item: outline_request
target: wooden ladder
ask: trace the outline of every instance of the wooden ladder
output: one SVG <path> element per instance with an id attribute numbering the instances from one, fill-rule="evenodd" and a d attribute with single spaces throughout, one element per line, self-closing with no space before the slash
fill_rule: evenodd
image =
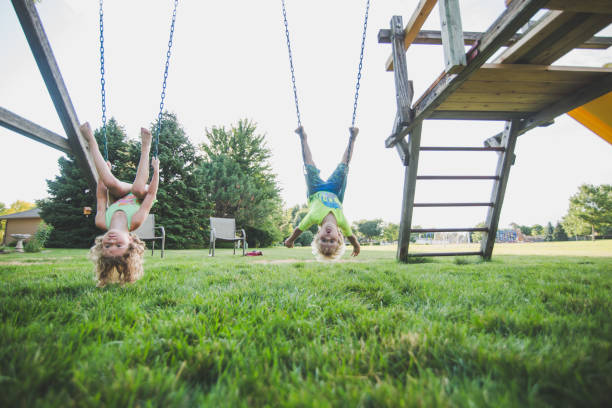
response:
<path id="1" fill-rule="evenodd" d="M 484 147 L 431 147 L 419 146 L 415 143 L 410 145 L 410 154 L 406 174 L 408 180 L 404 183 L 412 187 L 407 192 L 405 188 L 404 195 L 402 225 L 399 229 L 405 233 L 400 235 L 398 254 L 400 260 L 406 260 L 410 257 L 453 256 L 481 256 L 487 260 L 491 258 L 507 183 L 511 166 L 514 162 L 514 148 L 516 144 L 518 121 L 508 121 L 503 132 L 487 140 Z M 436 152 L 498 152 L 498 160 L 495 174 L 491 176 L 479 176 L 463 175 L 459 176 L 435 175 L 417 175 L 419 151 Z M 493 184 L 490 202 L 434 202 L 414 203 L 416 180 L 492 180 Z M 489 207 L 484 227 L 446 228 L 411 228 L 413 207 Z M 410 233 L 435 233 L 437 232 L 482 232 L 483 236 L 480 251 L 456 252 L 439 252 L 409 253 Z M 411 163 L 414 170 L 410 171 Z M 404 215 L 411 219 L 404 219 Z"/>

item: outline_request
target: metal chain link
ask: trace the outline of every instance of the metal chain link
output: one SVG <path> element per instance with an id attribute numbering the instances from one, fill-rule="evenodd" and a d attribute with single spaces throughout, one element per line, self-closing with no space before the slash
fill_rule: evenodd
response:
<path id="1" fill-rule="evenodd" d="M 284 21 L 285 30 L 289 59 L 291 75 L 292 84 L 296 110 L 298 127 L 301 127 L 301 117 L 298 100 L 296 84 L 295 77 L 292 54 L 290 42 L 290 38 L 289 34 L 287 17 L 285 4 L 285 0 L 282 0 L 282 10 Z"/>
<path id="2" fill-rule="evenodd" d="M 351 127 L 354 127 L 356 119 L 356 114 L 359 94 L 361 75 L 365 45 L 365 43 L 370 4 L 370 0 L 367 1 L 365 13 L 360 55 L 356 85 L 355 97 L 354 100 Z M 290 40 L 286 10 L 285 0 L 282 0 L 282 9 L 285 28 L 286 39 L 291 73 L 291 77 L 297 117 L 298 127 L 301 127 L 301 117 L 299 107 L 293 62 Z"/>
<path id="3" fill-rule="evenodd" d="M 104 142 L 104 157 L 107 162 L 108 160 L 108 143 L 107 138 L 106 119 L 106 101 L 105 82 L 104 73 L 105 75 L 104 58 L 104 51 L 103 20 L 103 0 L 100 0 L 99 4 L 100 6 L 99 14 L 100 36 L 100 53 L 101 93 L 102 117 L 102 126 Z"/>
<path id="4" fill-rule="evenodd" d="M 161 129 L 162 116 L 164 104 L 164 100 L 166 95 L 166 84 L 168 75 L 169 63 L 171 54 L 171 50 L 173 43 L 173 37 L 175 25 L 178 0 L 174 0 L 174 8 L 172 18 L 169 38 L 168 45 L 168 49 L 166 55 L 166 60 L 162 88 L 159 114 L 158 115 L 158 122 L 156 128 L 156 132 L 154 144 L 154 149 L 153 156 L 158 157 L 159 136 Z"/>
<path id="5" fill-rule="evenodd" d="M 369 11 L 370 4 L 370 0 L 367 0 L 362 38 L 360 56 L 356 86 L 353 109 L 351 127 L 355 127 L 356 115 L 359 94 L 361 75 L 365 44 Z"/>

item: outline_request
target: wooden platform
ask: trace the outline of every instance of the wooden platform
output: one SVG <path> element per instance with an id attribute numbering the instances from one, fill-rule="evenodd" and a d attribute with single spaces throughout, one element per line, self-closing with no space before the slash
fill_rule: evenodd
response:
<path id="1" fill-rule="evenodd" d="M 564 97 L 569 96 L 593 82 L 600 81 L 612 74 L 612 68 L 584 68 L 551 66 L 508 64 L 485 64 L 478 70 L 441 104 L 435 110 L 430 118 L 437 119 L 509 120 L 515 118 L 523 118 L 540 111 Z"/>

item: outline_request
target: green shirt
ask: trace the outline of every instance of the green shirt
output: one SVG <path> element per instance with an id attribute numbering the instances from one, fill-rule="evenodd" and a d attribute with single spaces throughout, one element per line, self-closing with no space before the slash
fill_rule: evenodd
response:
<path id="1" fill-rule="evenodd" d="M 334 214 L 340 229 L 346 238 L 353 235 L 348 222 L 344 216 L 342 209 L 342 205 L 338 198 L 334 193 L 326 191 L 319 191 L 309 197 L 309 212 L 302 220 L 298 226 L 301 231 L 305 231 L 311 226 L 315 224 L 320 225 L 323 220 L 330 212 Z"/>

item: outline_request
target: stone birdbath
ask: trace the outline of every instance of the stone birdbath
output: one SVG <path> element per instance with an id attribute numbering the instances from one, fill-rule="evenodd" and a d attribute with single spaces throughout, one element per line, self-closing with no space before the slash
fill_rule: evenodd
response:
<path id="1" fill-rule="evenodd" d="M 15 248 L 15 252 L 19 252 L 23 253 L 24 252 L 23 241 L 31 237 L 31 234 L 11 234 L 11 237 L 17 240 L 17 243 Z"/>

